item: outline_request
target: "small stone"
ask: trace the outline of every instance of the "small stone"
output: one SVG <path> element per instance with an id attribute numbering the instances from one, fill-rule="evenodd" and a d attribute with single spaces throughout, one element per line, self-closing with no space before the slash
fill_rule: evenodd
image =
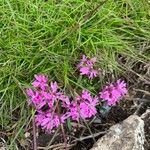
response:
<path id="1" fill-rule="evenodd" d="M 28 138 L 30 135 L 30 133 L 28 132 L 25 133 L 25 138 Z"/>

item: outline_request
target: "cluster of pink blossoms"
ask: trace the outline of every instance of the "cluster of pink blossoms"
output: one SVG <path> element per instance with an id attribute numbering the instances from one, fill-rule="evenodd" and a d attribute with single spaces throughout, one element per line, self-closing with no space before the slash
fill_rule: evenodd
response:
<path id="1" fill-rule="evenodd" d="M 33 83 L 32 84 L 33 87 L 28 89 L 27 90 L 26 92 L 29 98 L 29 104 L 33 106 L 35 108 L 36 112 L 35 119 L 36 125 L 41 127 L 43 129 L 48 132 L 52 132 L 52 129 L 56 128 L 61 124 L 65 123 L 68 118 L 69 118 L 74 121 L 78 121 L 81 119 L 88 119 L 96 115 L 97 112 L 96 107 L 98 104 L 100 100 L 105 100 L 107 103 L 107 105 L 112 106 L 116 104 L 127 92 L 126 83 L 123 81 L 119 80 L 115 83 L 109 85 L 104 88 L 99 94 L 99 96 L 92 96 L 88 90 L 83 90 L 81 94 L 81 95 L 76 96 L 72 101 L 64 92 L 63 93 L 56 82 L 53 82 L 49 83 L 48 81 L 48 77 L 43 75 L 35 75 L 35 79 Z M 98 71 L 94 69 L 93 68 L 96 61 L 96 58 L 88 59 L 84 54 L 78 66 L 79 71 L 82 75 L 86 75 L 91 79 L 92 79 L 98 75 Z"/>
<path id="2" fill-rule="evenodd" d="M 74 101 L 73 100 L 69 108 L 69 112 L 72 119 L 73 120 L 77 120 L 77 122 L 80 118 L 85 119 L 90 118 L 96 114 L 97 113 L 96 106 L 98 103 L 98 97 L 92 97 L 90 93 L 86 90 L 83 90 L 81 96 L 77 96 Z"/>
<path id="3" fill-rule="evenodd" d="M 51 82 L 49 86 L 47 77 L 43 75 L 35 75 L 35 80 L 32 84 L 34 88 L 30 88 L 26 91 L 29 98 L 29 104 L 33 106 L 36 110 L 35 121 L 37 126 L 39 126 L 46 131 L 50 132 L 52 129 L 57 128 L 60 124 L 65 123 L 66 119 L 70 117 L 73 121 L 74 120 L 78 121 L 80 118 L 85 119 L 89 118 L 93 116 L 97 113 L 96 109 L 97 101 L 98 103 L 98 98 L 96 97 L 92 97 L 90 93 L 86 90 L 83 90 L 81 96 L 77 96 L 74 101 L 71 101 L 68 96 L 67 96 L 62 92 L 60 90 L 56 82 Z M 58 113 L 57 108 L 58 107 L 62 110 L 61 114 Z M 47 109 L 43 111 L 44 106 Z"/>
<path id="4" fill-rule="evenodd" d="M 85 75 L 88 76 L 89 79 L 92 79 L 98 76 L 98 71 L 95 69 L 94 68 L 95 62 L 96 64 L 96 57 L 90 59 L 84 55 L 83 55 L 81 60 L 80 61 L 80 62 L 77 66 L 77 67 L 79 70 L 81 75 Z"/>
<path id="5" fill-rule="evenodd" d="M 40 110 L 43 106 L 47 104 L 51 110 L 53 107 L 55 102 L 57 101 L 61 101 L 63 104 L 63 106 L 71 104 L 70 103 L 69 98 L 64 93 L 60 92 L 58 86 L 56 82 L 51 82 L 49 87 L 48 80 L 48 78 L 46 76 L 42 75 L 35 75 L 35 80 L 32 84 L 35 89 L 36 90 L 32 90 L 31 88 L 27 90 L 27 94 L 30 98 L 29 103 L 32 103 L 37 110 Z"/>
<path id="6" fill-rule="evenodd" d="M 115 105 L 127 92 L 126 83 L 124 81 L 118 80 L 117 81 L 117 82 L 113 84 L 111 84 L 105 87 L 102 91 L 101 93 L 100 91 L 100 98 L 107 101 L 107 104 L 111 106 L 111 105 Z"/>
<path id="7" fill-rule="evenodd" d="M 35 75 L 35 80 L 32 84 L 34 88 L 32 89 L 27 89 L 27 94 L 29 97 L 29 104 L 33 105 L 37 112 L 37 113 L 35 116 L 35 121 L 38 127 L 39 126 L 40 126 L 47 131 L 51 131 L 53 128 L 58 127 L 62 122 L 63 124 L 68 117 L 67 111 L 61 114 L 58 114 L 56 111 L 58 103 L 61 103 L 61 107 L 65 107 L 70 105 L 70 101 L 68 97 L 62 92 L 60 92 L 58 86 L 56 82 L 51 82 L 49 86 L 48 82 L 48 78 L 46 76 L 42 75 Z M 46 111 L 42 111 L 43 107 L 47 107 Z"/>

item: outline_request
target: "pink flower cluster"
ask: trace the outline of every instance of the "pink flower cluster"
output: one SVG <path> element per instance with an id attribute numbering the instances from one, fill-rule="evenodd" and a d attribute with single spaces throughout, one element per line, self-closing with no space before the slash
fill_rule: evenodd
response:
<path id="1" fill-rule="evenodd" d="M 98 97 L 92 97 L 90 93 L 86 90 L 83 90 L 81 96 L 77 96 L 75 99 L 75 101 L 72 101 L 72 102 L 69 109 L 69 113 L 72 119 L 73 120 L 77 120 L 77 122 L 80 118 L 81 117 L 83 119 L 91 118 L 93 116 L 97 113 L 96 108 L 97 103 L 98 105 Z"/>
<path id="2" fill-rule="evenodd" d="M 69 118 L 74 121 L 78 121 L 81 119 L 88 119 L 96 115 L 97 112 L 96 107 L 101 99 L 105 100 L 109 106 L 115 105 L 127 92 L 126 83 L 123 81 L 119 80 L 115 83 L 109 85 L 104 88 L 99 94 L 99 96 L 92 96 L 88 90 L 83 90 L 82 93 L 71 100 L 58 86 L 59 85 L 55 82 L 48 83 L 48 77 L 44 75 L 35 75 L 35 79 L 32 84 L 32 88 L 28 88 L 26 92 L 29 98 L 29 104 L 33 106 L 34 107 L 36 111 L 35 120 L 37 126 L 39 126 L 46 131 L 50 132 L 53 130 L 52 129 L 56 128 L 61 124 L 65 123 L 68 118 Z M 96 63 L 96 58 L 89 59 L 84 54 L 82 58 L 78 65 L 81 75 L 86 75 L 91 79 L 92 79 L 98 75 L 98 71 L 94 69 L 95 61 Z"/>
<path id="3" fill-rule="evenodd" d="M 27 90 L 27 94 L 30 98 L 29 104 L 30 103 L 32 103 L 37 110 L 41 109 L 44 105 L 48 104 L 49 108 L 53 108 L 55 102 L 57 101 L 61 101 L 63 104 L 63 106 L 71 104 L 70 103 L 68 96 L 67 96 L 61 92 L 59 92 L 59 90 L 58 86 L 56 82 L 51 82 L 49 87 L 48 82 L 48 78 L 46 76 L 42 75 L 35 75 L 35 80 L 32 84 L 35 89 L 36 87 L 36 90 L 32 90 L 31 88 Z"/>
<path id="4" fill-rule="evenodd" d="M 58 86 L 56 82 L 51 82 L 49 87 L 47 76 L 41 75 L 35 75 L 35 80 L 32 84 L 34 88 L 34 90 L 30 88 L 31 89 L 27 89 L 27 94 L 29 97 L 29 104 L 33 105 L 38 113 L 35 115 L 35 119 L 37 126 L 41 125 L 40 126 L 47 131 L 51 131 L 51 129 L 52 129 L 59 126 L 62 123 L 64 123 L 68 116 L 66 112 L 65 112 L 61 114 L 60 115 L 56 113 L 56 107 L 60 107 L 58 105 L 58 103 L 61 103 L 61 107 L 63 107 L 65 108 L 70 105 L 70 101 L 68 97 L 62 92 L 60 92 Z M 43 109 L 44 107 L 48 107 L 46 111 L 42 111 L 42 107 Z"/>
<path id="5" fill-rule="evenodd" d="M 39 114 L 35 115 L 35 121 L 37 126 L 39 126 L 44 130 L 48 132 L 51 132 L 53 128 L 57 128 L 62 122 L 63 124 L 68 117 L 67 114 L 59 115 L 57 113 L 53 113 L 49 111 L 45 111 L 45 112 L 42 111 L 38 111 L 38 113 Z"/>
<path id="6" fill-rule="evenodd" d="M 39 126 L 43 129 L 49 132 L 54 128 L 57 128 L 60 124 L 65 123 L 66 119 L 70 117 L 73 121 L 74 120 L 78 121 L 80 118 L 85 119 L 90 118 L 96 114 L 97 113 L 96 108 L 96 106 L 98 102 L 98 97 L 92 97 L 90 93 L 86 90 L 83 90 L 81 96 L 76 96 L 75 100 L 71 101 L 68 96 L 67 96 L 62 92 L 60 90 L 56 82 L 51 82 L 49 86 L 47 77 L 43 75 L 35 75 L 35 81 L 31 84 L 33 85 L 33 89 L 29 88 L 26 92 L 29 97 L 29 104 L 33 106 L 36 110 L 35 121 L 37 126 Z M 57 111 L 57 106 L 62 111 L 60 115 Z M 43 111 L 43 107 L 47 107 L 47 109 Z"/>
<path id="7" fill-rule="evenodd" d="M 117 81 L 117 82 L 113 84 L 111 84 L 105 87 L 102 91 L 101 93 L 100 91 L 100 98 L 106 100 L 108 105 L 115 105 L 117 101 L 118 102 L 127 92 L 126 83 L 124 81 L 118 80 Z"/>
<path id="8" fill-rule="evenodd" d="M 84 55 L 83 55 L 81 60 L 80 61 L 80 62 L 77 66 L 77 67 L 79 70 L 81 75 L 85 75 L 90 79 L 92 79 L 98 76 L 98 71 L 94 69 L 94 66 L 96 62 L 96 57 L 90 59 Z"/>

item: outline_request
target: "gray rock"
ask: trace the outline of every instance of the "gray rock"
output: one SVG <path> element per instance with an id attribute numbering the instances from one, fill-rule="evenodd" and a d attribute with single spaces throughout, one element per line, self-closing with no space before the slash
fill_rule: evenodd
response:
<path id="1" fill-rule="evenodd" d="M 136 115 L 133 115 L 129 117 L 121 123 L 119 124 L 117 124 L 111 127 L 107 134 L 100 138 L 91 150 L 144 150 L 144 142 L 145 138 L 144 131 L 144 122 L 141 118 Z"/>
<path id="2" fill-rule="evenodd" d="M 145 128 L 144 126 L 145 130 L 145 142 L 144 146 L 145 150 L 150 150 L 150 109 L 147 109 L 145 113 L 144 114 L 143 113 L 141 117 L 144 121 L 144 124 Z"/>

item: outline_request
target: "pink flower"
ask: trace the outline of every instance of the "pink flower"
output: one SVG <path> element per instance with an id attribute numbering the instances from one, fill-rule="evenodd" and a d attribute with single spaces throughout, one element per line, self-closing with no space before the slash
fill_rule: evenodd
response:
<path id="1" fill-rule="evenodd" d="M 93 69 L 92 69 L 90 73 L 89 74 L 89 79 L 92 79 L 98 76 L 98 71 Z"/>
<path id="2" fill-rule="evenodd" d="M 115 105 L 127 92 L 126 83 L 124 81 L 118 80 L 117 81 L 117 82 L 113 84 L 109 84 L 111 85 L 105 87 L 101 93 L 100 91 L 100 98 L 104 99 L 105 100 L 106 100 L 108 105 Z"/>
<path id="3" fill-rule="evenodd" d="M 50 109 L 51 108 L 55 106 L 54 105 L 55 99 L 54 99 L 52 94 L 49 92 L 42 91 L 41 93 L 42 93 L 43 98 L 48 105 Z"/>
<path id="4" fill-rule="evenodd" d="M 70 117 L 73 119 L 71 120 L 75 120 L 78 121 L 80 116 L 79 109 L 79 107 L 76 102 L 72 102 L 69 108 L 70 113 L 69 111 Z"/>
<path id="5" fill-rule="evenodd" d="M 51 132 L 52 129 L 56 128 L 61 124 L 65 122 L 65 120 L 70 116 L 68 116 L 65 114 L 60 115 L 60 116 L 57 114 L 56 113 L 47 111 L 48 112 L 43 112 L 39 111 L 37 115 L 35 115 L 35 122 L 37 126 L 41 126 L 41 128 L 48 132 Z"/>
<path id="6" fill-rule="evenodd" d="M 35 75 L 34 78 L 35 76 L 35 81 L 31 84 L 36 88 L 40 88 L 42 90 L 46 90 L 46 89 L 48 86 L 47 81 L 48 83 L 48 78 L 46 76 L 42 75 Z"/>
<path id="7" fill-rule="evenodd" d="M 42 97 L 40 93 L 37 91 L 36 91 L 34 95 L 34 97 L 33 95 L 31 99 L 33 103 L 37 108 L 41 108 L 44 104 L 45 106 L 45 102 L 44 102 Z"/>
<path id="8" fill-rule="evenodd" d="M 83 65 L 87 63 L 87 57 L 84 55 L 83 54 L 79 64 L 78 63 L 77 68 L 79 68 L 83 66 Z"/>
<path id="9" fill-rule="evenodd" d="M 35 75 L 35 79 L 37 79 L 31 84 L 35 87 L 39 87 L 33 91 L 31 88 L 27 89 L 27 91 L 26 92 L 29 97 L 29 104 L 33 104 L 35 107 L 35 108 L 39 110 L 40 109 L 45 105 L 48 104 L 49 108 L 52 109 L 54 108 L 56 103 L 59 101 L 62 103 L 62 107 L 68 107 L 69 104 L 70 106 L 70 101 L 68 97 L 63 92 L 59 92 L 59 88 L 57 84 L 57 82 L 51 82 L 50 86 L 48 86 L 47 81 L 48 83 L 48 78 L 46 76 L 40 75 Z"/>
<path id="10" fill-rule="evenodd" d="M 41 75 L 36 75 L 34 76 L 37 81 L 40 82 L 47 83 L 48 79 L 47 76 Z"/>
<path id="11" fill-rule="evenodd" d="M 89 67 L 81 67 L 80 70 L 80 74 L 83 75 L 89 75 L 90 69 Z"/>
<path id="12" fill-rule="evenodd" d="M 42 112 L 39 111 L 38 114 L 35 115 L 35 122 L 37 126 L 40 126 L 43 122 L 43 120 L 45 125 L 48 121 L 45 120 L 44 122 L 45 117 L 46 119 L 46 113 Z"/>
<path id="13" fill-rule="evenodd" d="M 56 82 L 52 83 L 54 82 L 51 82 L 50 95 L 51 93 L 51 101 L 55 102 L 56 101 L 61 101 L 62 102 L 64 107 L 70 104 L 70 100 L 69 100 L 68 96 L 67 96 L 63 93 L 58 91 L 58 86 Z"/>
<path id="14" fill-rule="evenodd" d="M 81 97 L 84 101 L 88 101 L 87 102 L 92 104 L 96 106 L 98 102 L 98 97 L 97 96 L 93 97 L 91 95 L 89 92 L 90 91 L 84 90 L 83 89 Z"/>
<path id="15" fill-rule="evenodd" d="M 32 89 L 30 88 L 26 90 L 26 92 L 29 97 L 33 97 L 34 95 L 34 93 Z"/>
<path id="16" fill-rule="evenodd" d="M 87 119 L 85 118 L 90 118 L 96 114 L 97 113 L 96 108 L 96 106 L 98 102 L 98 97 L 92 97 L 90 93 L 86 90 L 83 90 L 82 94 L 81 98 L 82 96 L 83 101 L 80 105 L 80 114 L 82 118 Z"/>
<path id="17" fill-rule="evenodd" d="M 68 107 L 70 105 L 70 101 L 69 97 L 63 94 L 63 93 L 61 94 L 60 94 L 58 98 L 60 98 L 58 99 L 62 101 L 63 108 L 64 107 Z"/>
<path id="18" fill-rule="evenodd" d="M 53 120 L 53 116 L 51 112 L 38 112 L 37 116 L 36 114 L 35 117 L 35 122 L 37 126 L 41 126 L 41 128 L 47 131 L 51 131 L 54 127 Z"/>
<path id="19" fill-rule="evenodd" d="M 119 78 L 119 80 L 117 80 L 116 85 L 115 85 L 117 89 L 121 94 L 122 96 L 127 93 L 126 83 L 123 81 L 122 82 Z"/>
<path id="20" fill-rule="evenodd" d="M 84 90 L 82 92 L 81 98 L 85 100 L 88 99 L 86 100 L 91 100 L 92 98 L 90 93 L 88 92 L 90 91 Z"/>
<path id="21" fill-rule="evenodd" d="M 88 76 L 89 79 L 92 79 L 98 76 L 98 71 L 94 69 L 94 66 L 96 62 L 96 58 L 95 57 L 90 59 L 88 58 L 84 55 L 83 55 L 81 60 L 80 61 L 80 62 L 77 66 L 77 67 L 79 70 L 81 75 L 85 75 Z"/>
<path id="22" fill-rule="evenodd" d="M 69 100 L 68 96 L 67 96 L 63 93 L 58 91 L 59 87 L 58 89 L 58 86 L 56 82 L 51 82 L 51 84 L 50 88 L 48 92 L 42 91 L 42 94 L 46 102 L 50 108 L 53 108 L 55 104 L 57 101 L 61 101 L 63 106 L 64 107 L 68 107 L 66 106 L 70 104 L 70 100 Z"/>
<path id="23" fill-rule="evenodd" d="M 87 60 L 87 64 L 89 67 L 93 68 L 96 62 L 96 57 L 94 57 L 92 58 Z"/>
<path id="24" fill-rule="evenodd" d="M 80 114 L 81 118 L 86 119 L 86 118 L 90 118 L 96 114 L 97 112 L 95 105 L 89 104 L 91 103 L 82 102 L 80 105 Z"/>
<path id="25" fill-rule="evenodd" d="M 54 93 L 56 93 L 58 89 L 58 87 L 57 82 L 53 82 L 55 83 L 51 82 L 51 91 Z"/>
<path id="26" fill-rule="evenodd" d="M 72 102 L 69 108 L 70 112 L 70 117 L 71 115 L 72 120 L 74 120 L 78 121 L 80 117 L 83 119 L 91 118 L 93 116 L 97 113 L 96 108 L 96 106 L 98 102 L 98 98 L 96 97 L 92 97 L 90 93 L 86 90 L 83 90 L 81 96 L 76 97 L 76 100 Z"/>
<path id="27" fill-rule="evenodd" d="M 46 103 L 43 99 L 42 94 L 41 96 L 40 92 L 36 91 L 34 91 L 31 89 L 27 89 L 27 95 L 31 98 L 29 100 L 29 104 L 33 104 L 37 110 L 38 109 L 39 109 L 43 107 Z"/>

